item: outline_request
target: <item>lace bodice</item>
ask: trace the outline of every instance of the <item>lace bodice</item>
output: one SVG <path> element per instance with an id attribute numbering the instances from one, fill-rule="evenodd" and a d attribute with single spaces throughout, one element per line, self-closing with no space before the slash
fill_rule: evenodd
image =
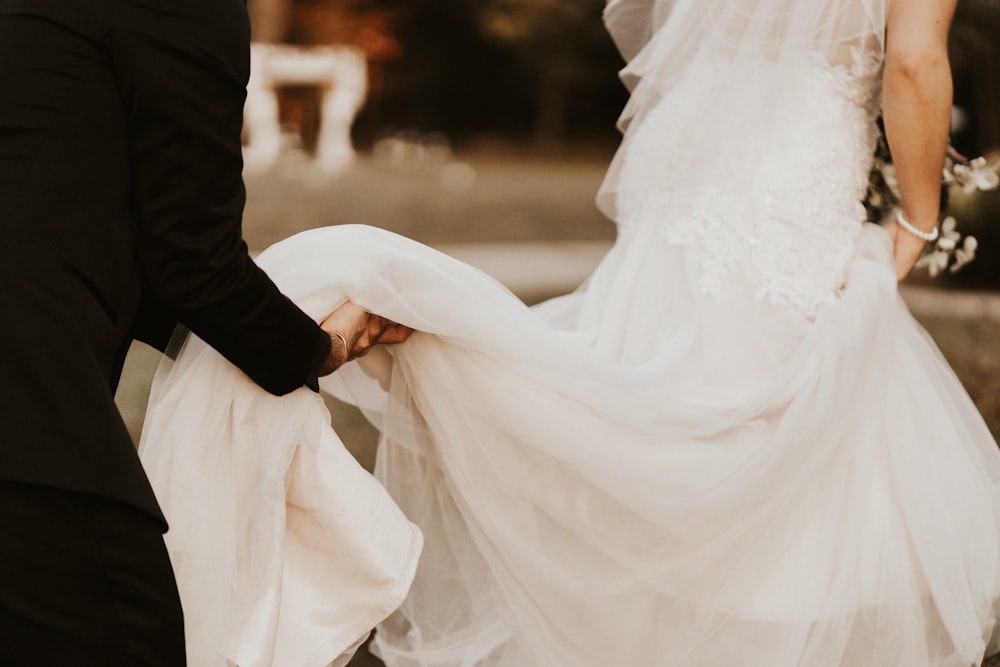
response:
<path id="1" fill-rule="evenodd" d="M 758 298 L 812 312 L 836 298 L 866 212 L 861 202 L 866 191 L 876 137 L 881 57 L 855 49 L 845 65 L 833 65 L 817 59 L 778 71 L 769 63 L 708 66 L 680 81 L 645 118 L 626 144 L 617 204 L 620 224 L 660 224 L 667 240 L 687 246 L 698 270 L 696 280 L 702 292 L 721 297 L 732 280 L 751 281 Z M 713 122 L 718 132 L 684 131 Z M 735 106 L 759 98 L 756 109 Z M 772 97 L 753 93 L 759 90 L 776 91 Z"/>

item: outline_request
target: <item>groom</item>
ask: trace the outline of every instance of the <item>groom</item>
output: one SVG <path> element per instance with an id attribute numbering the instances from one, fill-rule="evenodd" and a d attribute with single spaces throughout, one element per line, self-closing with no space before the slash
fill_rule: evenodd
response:
<path id="1" fill-rule="evenodd" d="M 316 388 L 317 379 L 375 343 L 391 324 L 348 304 L 322 328 L 291 303 L 251 261 L 242 238 L 241 122 L 248 67 L 249 29 L 243 0 L 2 0 L 0 8 L 0 358 L 0 666 L 184 665 L 183 624 L 175 585 L 161 535 L 166 526 L 112 398 L 125 354 L 133 337 L 163 348 L 176 322 L 184 323 L 269 392 L 281 395 L 305 385 Z"/>

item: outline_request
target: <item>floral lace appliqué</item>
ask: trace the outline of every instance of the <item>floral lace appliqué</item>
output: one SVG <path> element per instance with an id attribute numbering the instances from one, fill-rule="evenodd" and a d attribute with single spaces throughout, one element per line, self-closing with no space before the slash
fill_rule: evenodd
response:
<path id="1" fill-rule="evenodd" d="M 733 280 L 751 280 L 757 298 L 813 312 L 836 299 L 866 213 L 861 202 L 867 186 L 876 135 L 880 57 L 855 50 L 847 66 L 815 61 L 779 71 L 767 64 L 707 67 L 676 85 L 628 140 L 618 196 L 619 224 L 660 224 L 666 239 L 689 247 L 699 266 L 698 286 L 703 293 L 721 297 Z M 775 99 L 761 99 L 760 89 L 782 91 Z M 732 108 L 754 99 L 758 106 Z"/>

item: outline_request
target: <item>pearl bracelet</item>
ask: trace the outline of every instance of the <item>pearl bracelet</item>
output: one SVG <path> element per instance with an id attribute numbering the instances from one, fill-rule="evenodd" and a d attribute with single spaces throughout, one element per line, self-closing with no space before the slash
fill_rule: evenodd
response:
<path id="1" fill-rule="evenodd" d="M 919 229 L 906 220 L 901 209 L 897 213 L 896 219 L 902 228 L 911 234 L 927 242 L 932 242 L 936 241 L 939 235 L 939 230 L 936 226 L 932 231 L 926 232 Z"/>

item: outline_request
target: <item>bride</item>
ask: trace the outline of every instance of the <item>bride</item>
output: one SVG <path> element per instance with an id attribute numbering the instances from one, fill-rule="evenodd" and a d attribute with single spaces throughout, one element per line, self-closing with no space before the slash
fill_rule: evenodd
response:
<path id="1" fill-rule="evenodd" d="M 173 529 L 168 538 L 185 606 L 191 665 L 325 665 L 378 625 L 373 650 L 391 667 L 661 666 L 666 667 L 933 667 L 978 665 L 992 649 L 1000 587 L 1000 454 L 984 423 L 929 338 L 913 320 L 896 291 L 935 229 L 951 95 L 945 42 L 955 0 L 610 0 L 605 20 L 628 62 L 623 76 L 633 93 L 622 119 L 624 138 L 598 199 L 619 226 L 618 242 L 578 291 L 529 309 L 489 277 L 417 243 L 370 227 L 340 227 L 309 231 L 270 248 L 258 260 L 290 297 L 318 317 L 343 304 L 327 323 L 358 358 L 324 380 L 324 389 L 359 406 L 382 431 L 376 474 L 390 498 L 344 455 L 318 398 L 304 390 L 281 399 L 265 395 L 198 340 L 190 337 L 154 389 L 141 452 Z M 895 160 L 904 204 L 900 216 L 882 227 L 865 223 L 862 204 L 881 112 Z M 375 346 L 364 332 L 366 311 L 399 323 L 397 346 Z"/>

